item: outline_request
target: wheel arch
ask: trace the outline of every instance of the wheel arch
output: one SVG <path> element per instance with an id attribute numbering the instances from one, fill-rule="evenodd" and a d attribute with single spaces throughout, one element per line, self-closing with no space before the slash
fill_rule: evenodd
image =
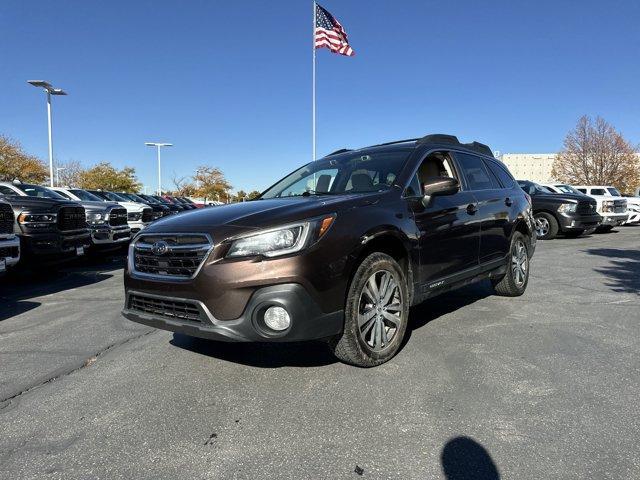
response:
<path id="1" fill-rule="evenodd" d="M 350 285 L 357 270 L 360 265 L 365 258 L 372 253 L 377 252 L 386 254 L 395 259 L 405 273 L 407 280 L 407 289 L 409 293 L 409 305 L 411 305 L 415 296 L 414 291 L 415 265 L 411 253 L 411 243 L 408 237 L 401 231 L 394 227 L 386 227 L 366 234 L 361 237 L 360 248 L 352 254 L 352 260 L 349 275 L 349 285 Z"/>

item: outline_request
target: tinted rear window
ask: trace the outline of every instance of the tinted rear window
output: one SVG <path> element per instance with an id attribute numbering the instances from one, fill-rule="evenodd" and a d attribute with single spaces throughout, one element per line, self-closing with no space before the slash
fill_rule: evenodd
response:
<path id="1" fill-rule="evenodd" d="M 506 168 L 496 162 L 486 160 L 485 162 L 491 171 L 498 179 L 504 188 L 512 188 L 515 184 L 515 180 L 507 170 Z"/>
<path id="2" fill-rule="evenodd" d="M 487 169 L 482 159 L 474 155 L 463 153 L 456 153 L 455 155 L 459 162 L 464 176 L 465 176 L 469 190 L 484 190 L 501 188 L 500 186 L 495 178 Z"/>

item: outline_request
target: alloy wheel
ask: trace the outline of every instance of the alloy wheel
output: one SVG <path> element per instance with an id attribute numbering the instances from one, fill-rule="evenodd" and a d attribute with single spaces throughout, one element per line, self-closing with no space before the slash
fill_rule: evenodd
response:
<path id="1" fill-rule="evenodd" d="M 371 275 L 361 291 L 358 308 L 358 329 L 361 340 L 371 349 L 375 351 L 381 351 L 388 347 L 395 337 L 403 320 L 402 315 L 404 310 L 402 294 L 397 280 L 392 272 L 385 270 L 380 270 Z"/>
<path id="2" fill-rule="evenodd" d="M 549 221 L 544 217 L 536 217 L 535 220 L 536 228 L 536 232 L 539 237 L 543 237 L 546 236 L 549 232 L 550 228 Z"/>
<path id="3" fill-rule="evenodd" d="M 513 246 L 511 264 L 514 282 L 516 283 L 517 287 L 521 288 L 525 283 L 527 278 L 528 264 L 529 259 L 526 247 L 522 240 L 517 240 Z"/>

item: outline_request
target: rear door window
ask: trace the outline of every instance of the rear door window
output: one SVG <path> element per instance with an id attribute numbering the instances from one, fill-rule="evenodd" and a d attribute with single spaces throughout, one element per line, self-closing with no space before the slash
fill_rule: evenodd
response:
<path id="1" fill-rule="evenodd" d="M 501 184 L 504 188 L 511 188 L 515 186 L 515 180 L 507 170 L 502 166 L 495 162 L 489 160 L 485 160 L 485 164 L 487 165 L 489 169 L 498 179 Z"/>
<path id="2" fill-rule="evenodd" d="M 488 190 L 501 188 L 496 178 L 488 170 L 483 161 L 480 157 L 471 154 L 455 152 L 455 155 L 461 167 L 463 176 L 464 176 L 469 190 Z"/>
<path id="3" fill-rule="evenodd" d="M 606 195 L 606 191 L 603 189 L 598 188 L 594 188 L 593 190 L 592 188 L 590 193 L 593 195 Z"/>

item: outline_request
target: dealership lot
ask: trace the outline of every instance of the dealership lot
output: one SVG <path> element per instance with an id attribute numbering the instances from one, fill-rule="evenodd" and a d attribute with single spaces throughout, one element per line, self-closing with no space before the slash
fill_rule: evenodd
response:
<path id="1" fill-rule="evenodd" d="M 639 478 L 640 390 L 640 227 L 623 227 L 609 234 L 539 242 L 526 295 L 515 299 L 495 297 L 486 281 L 431 300 L 412 311 L 412 331 L 404 348 L 392 361 L 374 369 L 359 369 L 339 363 L 319 344 L 269 345 L 211 343 L 144 327 L 121 318 L 123 258 L 115 256 L 102 263 L 80 263 L 52 273 L 0 280 L 0 478 L 360 478 L 448 478 L 457 478 L 455 472 L 479 472 L 492 478 Z"/>

